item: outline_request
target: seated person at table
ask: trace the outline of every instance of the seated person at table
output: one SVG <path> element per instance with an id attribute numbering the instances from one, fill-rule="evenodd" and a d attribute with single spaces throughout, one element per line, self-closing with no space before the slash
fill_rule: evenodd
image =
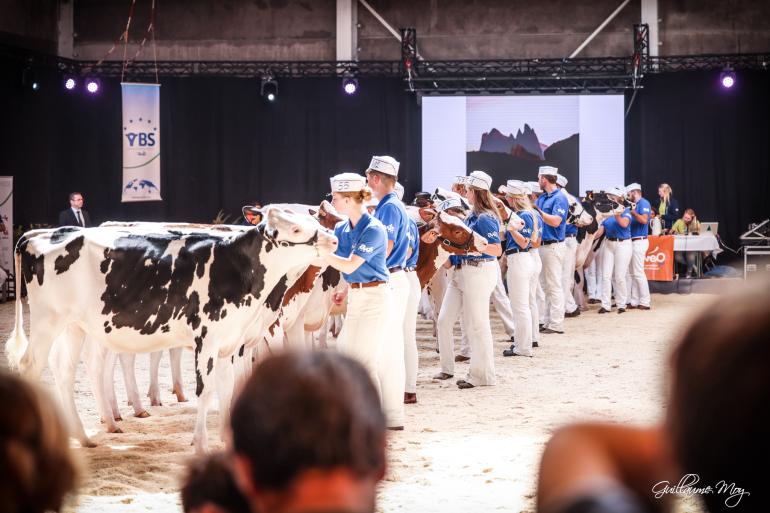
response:
<path id="1" fill-rule="evenodd" d="M 764 282 L 748 288 L 741 288 L 715 301 L 698 315 L 678 342 L 670 358 L 663 420 L 653 425 L 641 426 L 601 423 L 574 424 L 558 430 L 548 443 L 542 456 L 537 494 L 537 511 L 541 513 L 615 513 L 671 511 L 673 494 L 682 482 L 683 494 L 691 493 L 702 499 L 704 507 L 696 510 L 709 512 L 770 511 L 770 495 L 766 491 L 766 473 L 756 470 L 755 462 L 766 462 L 770 456 L 770 417 L 767 413 L 770 387 L 770 345 L 766 342 L 770 328 L 770 284 Z M 693 511 L 679 506 L 678 511 Z"/>
<path id="2" fill-rule="evenodd" d="M 693 209 L 689 208 L 685 210 L 683 217 L 675 222 L 670 232 L 673 235 L 698 235 L 700 231 L 700 224 Z M 675 259 L 677 263 L 686 266 L 688 278 L 691 274 L 696 276 L 698 268 L 696 251 L 675 252 Z"/>

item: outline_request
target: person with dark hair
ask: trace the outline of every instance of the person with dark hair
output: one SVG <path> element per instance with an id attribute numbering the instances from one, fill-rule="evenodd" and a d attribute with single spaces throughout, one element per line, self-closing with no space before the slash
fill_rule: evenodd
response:
<path id="1" fill-rule="evenodd" d="M 386 424 L 376 390 L 366 369 L 355 360 L 333 352 L 284 353 L 268 358 L 259 365 L 246 383 L 233 408 L 231 419 L 234 459 L 234 473 L 237 484 L 256 513 L 371 513 L 375 510 L 376 487 L 386 473 Z"/>
<path id="2" fill-rule="evenodd" d="M 698 315 L 678 342 L 670 359 L 670 373 L 665 421 L 648 428 L 600 424 L 577 424 L 560 429 L 548 443 L 542 457 L 538 487 L 538 511 L 550 513 L 587 512 L 597 513 L 666 511 L 671 493 L 699 493 L 709 513 L 733 511 L 770 511 L 770 494 L 766 493 L 765 474 L 756 468 L 770 458 L 770 418 L 767 407 L 770 402 L 770 346 L 770 283 L 759 283 L 722 296 Z"/>
<path id="3" fill-rule="evenodd" d="M 0 489 L 0 510 L 4 513 L 40 513 L 61 510 L 68 496 L 73 493 L 78 483 L 80 469 L 70 449 L 68 435 L 54 404 L 45 393 L 21 378 L 0 371 L 0 395 L 3 399 L 3 406 L 0 410 Z"/>
<path id="4" fill-rule="evenodd" d="M 193 461 L 188 466 L 186 475 L 180 493 L 184 513 L 250 513 L 250 508 L 246 499 L 240 492 L 236 485 L 231 471 L 229 457 L 224 453 L 214 453 Z"/>
<path id="5" fill-rule="evenodd" d="M 70 208 L 64 210 L 59 213 L 58 222 L 58 226 L 73 226 L 88 227 L 92 226 L 91 220 L 88 212 L 83 209 L 84 200 L 83 195 L 79 192 L 73 192 L 69 194 Z"/>

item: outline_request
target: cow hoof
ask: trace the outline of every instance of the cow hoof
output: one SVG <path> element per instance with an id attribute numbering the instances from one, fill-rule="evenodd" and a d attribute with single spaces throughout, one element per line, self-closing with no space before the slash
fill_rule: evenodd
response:
<path id="1" fill-rule="evenodd" d="M 182 394 L 177 394 L 177 399 L 179 403 L 189 402 L 188 401 L 188 399 Z"/>
<path id="2" fill-rule="evenodd" d="M 82 447 L 87 448 L 94 448 L 98 445 L 89 439 L 87 439 L 85 440 L 80 442 Z"/>
<path id="3" fill-rule="evenodd" d="M 145 418 L 150 417 L 150 414 L 145 410 L 141 412 L 135 414 L 134 417 L 139 418 Z"/>
<path id="4" fill-rule="evenodd" d="M 155 399 L 151 399 L 151 406 L 162 406 L 162 402 L 159 400 Z"/>
<path id="5" fill-rule="evenodd" d="M 107 431 L 109 433 L 118 434 L 122 434 L 123 432 L 119 427 L 116 427 L 112 428 L 108 428 Z"/>
<path id="6" fill-rule="evenodd" d="M 123 418 L 120 416 L 118 416 L 113 419 L 116 421 L 123 421 Z"/>

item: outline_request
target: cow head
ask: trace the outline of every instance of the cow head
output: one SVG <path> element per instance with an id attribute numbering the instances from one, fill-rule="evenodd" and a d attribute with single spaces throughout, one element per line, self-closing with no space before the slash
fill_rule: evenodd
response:
<path id="1" fill-rule="evenodd" d="M 522 218 L 514 212 L 511 212 L 510 217 L 507 223 L 507 229 L 512 229 L 516 231 L 523 229 L 525 224 Z"/>
<path id="2" fill-rule="evenodd" d="M 495 208 L 497 209 L 498 215 L 500 219 L 507 219 L 511 216 L 512 212 L 501 199 L 495 197 Z"/>
<path id="3" fill-rule="evenodd" d="M 569 204 L 567 223 L 575 225 L 579 227 L 584 227 L 589 225 L 594 221 L 594 217 L 586 209 L 574 196 L 568 194 L 567 196 Z"/>
<path id="4" fill-rule="evenodd" d="M 445 212 L 440 212 L 436 218 L 436 227 L 437 237 L 445 250 L 452 253 L 481 252 L 486 249 L 488 242 L 484 237 L 472 230 L 464 223 L 460 219 Z"/>
<path id="5" fill-rule="evenodd" d="M 264 228 L 265 237 L 270 241 L 279 246 L 312 246 L 320 256 L 336 251 L 338 242 L 336 237 L 328 230 L 322 227 L 316 219 L 309 215 L 299 214 L 274 207 L 268 206 L 265 209 L 265 218 L 267 222 Z"/>

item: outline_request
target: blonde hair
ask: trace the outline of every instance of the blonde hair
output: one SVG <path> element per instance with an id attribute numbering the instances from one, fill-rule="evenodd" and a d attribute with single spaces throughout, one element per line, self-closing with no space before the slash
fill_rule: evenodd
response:
<path id="1" fill-rule="evenodd" d="M 367 170 L 367 175 L 371 175 L 370 174 L 379 176 L 382 181 L 386 184 L 391 185 L 389 186 L 394 187 L 397 181 L 397 177 L 395 176 L 380 172 L 375 170 L 371 169 Z"/>
<path id="2" fill-rule="evenodd" d="M 531 239 L 535 241 L 538 240 L 540 233 L 540 229 L 538 217 L 535 212 L 531 201 L 528 195 L 509 195 L 507 197 L 511 205 L 511 208 L 514 212 L 525 211 L 529 212 L 533 220 L 533 231 Z"/>
<path id="3" fill-rule="evenodd" d="M 472 211 L 477 215 L 484 213 L 491 215 L 499 221 L 502 222 L 496 207 L 495 199 L 491 192 L 488 190 L 469 185 L 468 188 L 472 193 L 474 199 L 472 207 Z"/>
<path id="4" fill-rule="evenodd" d="M 349 198 L 353 199 L 355 202 L 360 204 L 367 201 L 371 199 L 373 194 L 371 188 L 365 185 L 362 190 L 356 191 L 340 192 L 336 191 L 333 193 L 338 194 L 342 197 Z"/>
<path id="5" fill-rule="evenodd" d="M 55 406 L 49 397 L 35 386 L 20 378 L 0 371 L 0 395 L 5 403 L 0 411 L 0 476 L 0 500 L 4 512 L 17 513 L 38 513 L 61 510 L 66 498 L 77 486 L 80 473 L 80 466 L 70 450 L 68 435 Z"/>
<path id="6" fill-rule="evenodd" d="M 663 198 L 666 203 L 668 203 L 672 194 L 673 194 L 673 191 L 669 184 L 665 183 L 661 183 L 659 186 L 659 189 L 663 189 Z"/>

